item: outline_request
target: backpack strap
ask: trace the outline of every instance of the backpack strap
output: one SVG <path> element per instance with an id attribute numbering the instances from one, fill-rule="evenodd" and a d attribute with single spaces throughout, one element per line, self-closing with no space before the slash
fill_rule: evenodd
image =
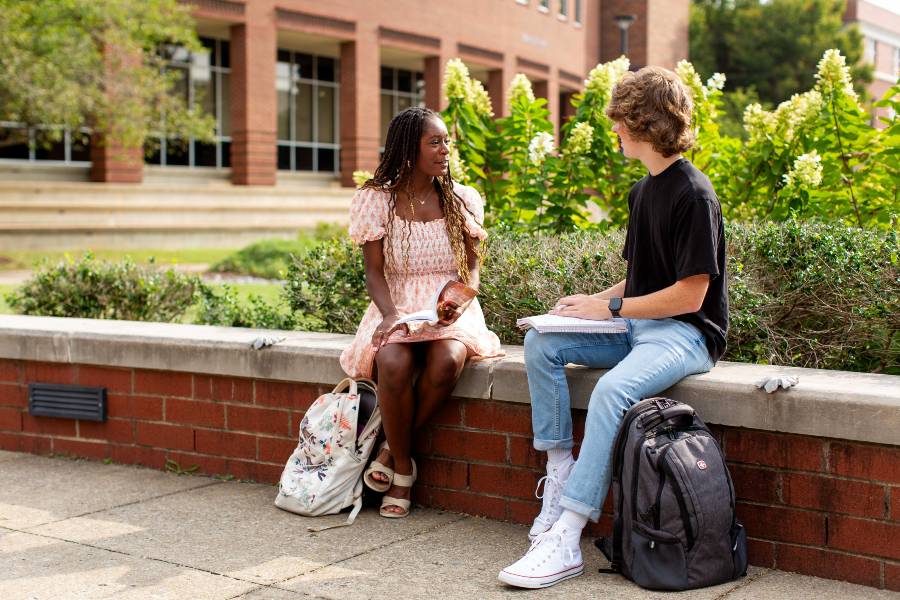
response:
<path id="1" fill-rule="evenodd" d="M 319 532 L 340 527 L 343 527 L 352 525 L 362 508 L 362 500 L 361 496 L 356 497 L 353 504 L 353 508 L 345 522 L 337 524 L 324 526 L 310 526 L 306 529 L 311 532 Z"/>

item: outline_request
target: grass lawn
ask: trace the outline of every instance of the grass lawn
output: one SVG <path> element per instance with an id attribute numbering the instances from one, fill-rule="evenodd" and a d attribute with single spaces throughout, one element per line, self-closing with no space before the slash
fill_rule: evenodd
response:
<path id="1" fill-rule="evenodd" d="M 93 254 L 99 259 L 110 261 L 118 261 L 127 256 L 131 257 L 136 263 L 143 264 L 149 263 L 152 256 L 158 265 L 199 263 L 212 264 L 233 253 L 234 248 L 190 248 L 188 249 L 145 249 L 123 250 L 94 250 Z M 0 270 L 23 270 L 32 268 L 44 259 L 54 263 L 64 259 L 67 254 L 75 259 L 85 253 L 87 249 L 76 249 L 71 251 L 53 250 L 7 251 L 0 252 Z"/>

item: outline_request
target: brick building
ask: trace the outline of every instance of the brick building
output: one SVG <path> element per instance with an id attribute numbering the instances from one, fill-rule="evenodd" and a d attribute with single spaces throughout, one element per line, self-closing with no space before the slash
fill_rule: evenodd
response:
<path id="1" fill-rule="evenodd" d="M 483 81 L 495 104 L 495 113 L 502 114 L 504 92 L 515 73 L 524 73 L 532 80 L 537 94 L 548 99 L 548 106 L 557 124 L 566 116 L 569 95 L 581 88 L 587 72 L 598 62 L 617 57 L 624 45 L 633 65 L 657 64 L 670 67 L 687 55 L 688 0 L 458 0 L 447 4 L 426 0 L 335 0 L 325 3 L 308 0 L 191 0 L 205 52 L 193 55 L 179 48 L 169 49 L 169 67 L 183 75 L 175 91 L 189 101 L 202 89 L 207 110 L 215 116 L 218 124 L 215 144 L 191 142 L 186 150 L 168 146 L 164 138 L 152 156 L 117 151 L 115 143 L 92 146 L 87 132 L 68 132 L 64 141 L 48 149 L 24 145 L 0 149 L 0 169 L 15 170 L 22 178 L 88 178 L 100 182 L 137 182 L 168 177 L 189 171 L 192 178 L 228 178 L 235 185 L 272 185 L 296 172 L 318 172 L 350 185 L 353 170 L 375 168 L 390 117 L 414 103 L 440 109 L 441 80 L 445 63 L 456 56 L 465 61 L 473 76 Z M 1 127 L 16 127 L 16 123 L 0 123 Z M 46 174 L 57 166 L 56 176 Z"/>
<path id="2" fill-rule="evenodd" d="M 874 77 L 868 88 L 869 93 L 873 100 L 881 99 L 887 90 L 896 83 L 900 74 L 900 3 L 896 0 L 849 0 L 844 19 L 846 23 L 856 23 L 864 38 L 864 60 L 874 65 Z M 877 116 L 893 116 L 884 108 L 873 108 L 873 114 Z"/>

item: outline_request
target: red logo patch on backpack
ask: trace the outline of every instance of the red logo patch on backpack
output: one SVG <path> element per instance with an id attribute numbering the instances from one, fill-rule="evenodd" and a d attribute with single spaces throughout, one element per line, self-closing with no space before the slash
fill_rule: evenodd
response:
<path id="1" fill-rule="evenodd" d="M 697 463 L 697 467 L 701 470 L 706 470 L 707 468 L 707 463 L 703 460 L 698 460 Z"/>

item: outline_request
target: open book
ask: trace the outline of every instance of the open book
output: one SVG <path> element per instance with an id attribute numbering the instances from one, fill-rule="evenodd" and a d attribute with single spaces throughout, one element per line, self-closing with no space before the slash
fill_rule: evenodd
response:
<path id="1" fill-rule="evenodd" d="M 518 319 L 515 323 L 522 329 L 535 328 L 539 333 L 568 332 L 595 333 L 625 333 L 627 329 L 624 319 L 618 318 L 603 320 L 594 320 L 547 314 Z"/>
<path id="2" fill-rule="evenodd" d="M 429 308 L 405 315 L 397 321 L 397 324 L 416 322 L 422 322 L 437 323 L 441 325 L 449 325 L 456 321 L 471 303 L 477 294 L 476 290 L 457 280 L 449 280 L 440 286 L 439 286 L 428 304 Z"/>

